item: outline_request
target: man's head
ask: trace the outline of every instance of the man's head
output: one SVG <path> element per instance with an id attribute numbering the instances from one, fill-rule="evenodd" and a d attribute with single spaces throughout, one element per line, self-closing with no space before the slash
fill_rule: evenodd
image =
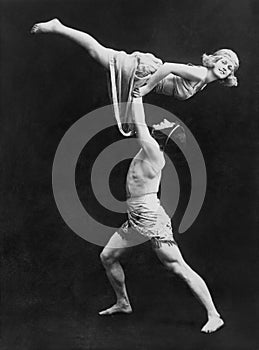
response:
<path id="1" fill-rule="evenodd" d="M 151 134 L 153 138 L 157 141 L 162 151 L 165 151 L 166 147 L 167 144 L 170 138 L 174 139 L 185 145 L 186 140 L 186 137 L 185 132 L 182 126 L 176 122 L 171 122 L 166 119 L 163 119 L 159 124 L 155 124 L 152 126 L 152 130 Z"/>

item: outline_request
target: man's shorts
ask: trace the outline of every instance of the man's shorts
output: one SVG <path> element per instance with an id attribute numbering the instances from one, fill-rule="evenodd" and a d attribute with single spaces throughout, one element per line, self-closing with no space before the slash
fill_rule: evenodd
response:
<path id="1" fill-rule="evenodd" d="M 138 197 L 132 197 L 127 200 L 128 210 L 128 220 L 122 225 L 118 231 L 122 238 L 130 240 L 131 236 L 136 237 L 135 233 L 137 232 L 139 234 L 147 240 L 151 240 L 152 244 L 157 247 L 160 247 L 162 243 L 166 243 L 169 245 L 176 245 L 171 224 L 171 220 L 161 205 L 156 193 L 152 193 Z"/>

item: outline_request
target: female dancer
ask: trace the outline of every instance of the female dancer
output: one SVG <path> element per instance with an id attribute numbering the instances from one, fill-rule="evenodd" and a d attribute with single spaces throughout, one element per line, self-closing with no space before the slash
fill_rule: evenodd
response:
<path id="1" fill-rule="evenodd" d="M 31 29 L 31 33 L 35 34 L 42 33 L 55 33 L 66 37 L 70 39 L 85 48 L 90 56 L 102 65 L 109 72 L 108 82 L 116 118 L 120 132 L 125 136 L 131 135 L 134 128 L 132 121 L 131 106 L 132 96 L 136 97 L 140 97 L 145 95 L 153 89 L 158 93 L 173 96 L 178 99 L 184 100 L 189 98 L 206 87 L 206 85 L 214 81 L 218 81 L 227 87 L 237 86 L 237 79 L 234 74 L 239 66 L 239 61 L 236 53 L 229 49 L 221 49 L 209 55 L 203 53 L 201 66 L 186 64 L 163 62 L 152 54 L 148 53 L 135 52 L 128 54 L 123 51 L 117 51 L 103 46 L 90 35 L 63 25 L 58 19 L 54 19 L 47 22 L 35 24 Z"/>

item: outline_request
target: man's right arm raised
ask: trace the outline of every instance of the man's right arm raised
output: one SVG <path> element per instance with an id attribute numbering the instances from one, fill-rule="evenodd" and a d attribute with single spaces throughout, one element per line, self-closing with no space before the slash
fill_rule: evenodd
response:
<path id="1" fill-rule="evenodd" d="M 155 161 L 156 162 L 160 160 L 161 158 L 161 152 L 158 144 L 155 140 L 151 135 L 147 126 L 145 119 L 145 115 L 144 108 L 142 100 L 142 98 L 133 98 L 132 106 L 133 118 L 136 127 L 137 135 L 138 140 L 143 150 L 151 161 Z"/>

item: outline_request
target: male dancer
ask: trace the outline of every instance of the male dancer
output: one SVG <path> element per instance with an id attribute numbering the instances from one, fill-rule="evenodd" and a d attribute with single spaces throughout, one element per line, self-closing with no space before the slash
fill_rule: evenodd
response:
<path id="1" fill-rule="evenodd" d="M 145 121 L 144 109 L 141 98 L 133 98 L 133 116 L 137 133 L 137 138 L 141 148 L 130 164 L 127 176 L 127 189 L 128 197 L 127 201 L 128 209 L 128 219 L 117 232 L 115 232 L 103 250 L 100 256 L 110 282 L 113 288 L 117 298 L 115 305 L 98 313 L 101 315 L 111 315 L 115 313 L 131 313 L 132 311 L 128 295 L 126 290 L 124 272 L 120 264 L 119 259 L 129 246 L 134 245 L 134 240 L 138 236 L 144 236 L 151 240 L 153 248 L 158 257 L 161 261 L 169 270 L 178 275 L 185 281 L 201 303 L 206 309 L 208 320 L 201 330 L 203 333 L 211 333 L 223 326 L 224 322 L 215 307 L 208 289 L 202 278 L 195 272 L 194 272 L 184 260 L 177 244 L 174 239 L 170 219 L 163 209 L 157 196 L 162 170 L 165 165 L 165 158 L 163 152 L 171 135 L 178 138 L 183 142 L 185 135 L 181 126 L 166 120 L 157 125 L 153 125 L 152 137 Z"/>

